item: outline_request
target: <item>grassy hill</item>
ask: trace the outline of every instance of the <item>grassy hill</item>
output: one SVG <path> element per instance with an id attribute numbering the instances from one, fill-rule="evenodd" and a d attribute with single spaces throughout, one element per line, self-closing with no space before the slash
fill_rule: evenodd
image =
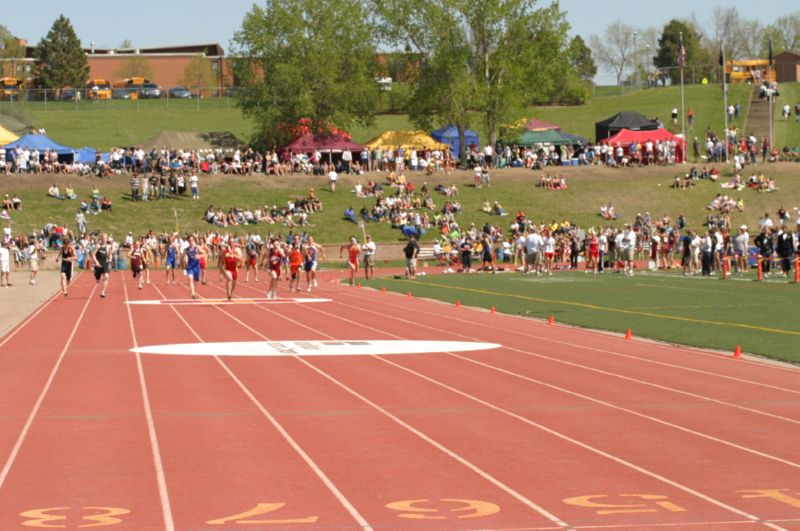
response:
<path id="1" fill-rule="evenodd" d="M 42 102 L 15 102 L 14 115 L 23 115 L 38 127 L 44 127 L 55 140 L 74 147 L 91 146 L 104 150 L 117 145 L 133 145 L 143 142 L 162 130 L 197 131 L 229 131 L 243 139 L 248 139 L 253 129 L 252 123 L 243 118 L 233 99 L 221 98 L 204 100 L 200 102 L 171 99 L 134 101 L 117 100 L 98 102 Z M 594 135 L 594 123 L 623 110 L 637 111 L 649 117 L 658 117 L 670 128 L 669 115 L 673 107 L 680 107 L 680 91 L 677 87 L 638 90 L 624 95 L 609 95 L 607 91 L 601 91 L 584 105 L 572 107 L 557 106 L 532 108 L 529 114 L 562 125 L 562 130 L 592 139 Z M 693 107 L 697 119 L 693 133 L 699 136 L 708 127 L 719 132 L 723 127 L 723 107 L 721 91 L 717 85 L 695 85 L 685 87 L 686 108 Z M 385 130 L 412 128 L 407 115 L 379 115 L 369 127 L 355 127 L 350 130 L 355 141 L 364 142 Z M 750 87 L 743 85 L 730 85 L 730 102 L 742 102 L 744 117 L 748 110 Z M 776 139 L 785 138 L 800 146 L 800 133 L 796 127 L 776 126 Z M 796 84 L 783 85 L 785 97 L 791 100 L 800 90 Z M 486 138 L 484 124 L 476 119 L 472 126 L 482 137 Z M 0 112 L 12 110 L 10 102 L 0 102 Z M 744 118 L 737 125 L 743 127 Z"/>
<path id="2" fill-rule="evenodd" d="M 335 194 L 328 192 L 324 178 L 305 176 L 271 177 L 224 176 L 205 176 L 201 178 L 201 200 L 179 199 L 133 203 L 128 200 L 129 188 L 127 176 L 116 176 L 110 179 L 41 176 L 8 176 L 0 180 L 0 194 L 19 194 L 24 202 L 24 210 L 13 213 L 12 227 L 26 232 L 49 221 L 73 226 L 78 203 L 74 201 L 59 201 L 46 196 L 47 189 L 54 180 L 63 190 L 67 184 L 73 184 L 79 197 L 87 197 L 95 184 L 114 201 L 114 212 L 89 217 L 89 230 L 104 230 L 119 235 L 131 230 L 137 233 L 174 229 L 176 210 L 181 230 L 207 230 L 213 228 L 201 219 L 209 203 L 227 210 L 233 206 L 254 208 L 265 205 L 282 204 L 289 198 L 305 195 L 309 187 L 315 187 L 324 204 L 324 211 L 313 215 L 309 221 L 315 226 L 307 229 L 322 242 L 337 243 L 360 231 L 355 225 L 342 219 L 342 213 L 348 205 L 357 210 L 374 205 L 374 198 L 357 198 L 350 191 L 355 177 L 343 177 Z M 509 169 L 493 172 L 491 189 L 476 189 L 469 184 L 472 180 L 471 172 L 461 171 L 454 175 L 427 178 L 430 185 L 458 183 L 463 212 L 457 219 L 463 227 L 473 223 L 480 227 L 485 221 L 507 227 L 510 219 L 484 214 L 480 209 L 484 200 L 500 202 L 510 214 L 522 209 L 532 220 L 546 222 L 569 219 L 585 227 L 605 224 L 598 214 L 600 205 L 612 203 L 620 215 L 619 223 L 630 222 L 637 213 L 649 211 L 653 217 L 686 215 L 691 226 L 700 227 L 707 215 L 706 207 L 717 193 L 723 191 L 717 183 L 701 182 L 692 190 L 676 190 L 669 188 L 675 173 L 687 168 L 666 167 L 615 170 L 597 167 L 556 168 L 566 176 L 570 188 L 564 192 L 536 188 L 539 173 L 522 169 Z M 762 194 L 749 189 L 733 194 L 745 201 L 745 212 L 734 216 L 733 223 L 757 226 L 758 218 L 768 211 L 773 217 L 781 204 L 797 218 L 796 207 L 800 207 L 800 181 L 793 177 L 800 165 L 782 162 L 758 168 L 776 179 L 779 190 L 770 194 Z M 386 224 L 371 224 L 367 228 L 377 241 L 398 241 L 401 233 Z M 240 228 L 239 232 L 256 229 L 260 232 L 287 230 L 272 226 L 259 225 Z M 419 187 L 426 177 L 411 173 L 408 178 Z M 434 193 L 435 206 L 442 207 L 445 197 Z M 369 177 L 381 179 L 386 175 L 376 174 Z"/>

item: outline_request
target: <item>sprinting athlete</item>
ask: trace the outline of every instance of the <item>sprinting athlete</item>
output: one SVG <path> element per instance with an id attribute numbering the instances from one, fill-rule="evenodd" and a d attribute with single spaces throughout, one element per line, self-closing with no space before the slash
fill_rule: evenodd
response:
<path id="1" fill-rule="evenodd" d="M 311 292 L 312 284 L 315 288 L 317 286 L 316 273 L 318 266 L 318 250 L 321 254 L 321 258 L 324 259 L 324 249 L 319 245 L 315 243 L 312 236 L 308 236 L 308 239 L 304 247 L 303 254 L 304 259 L 303 264 L 303 268 L 306 273 L 307 287 L 307 291 Z"/>
<path id="2" fill-rule="evenodd" d="M 131 265 L 131 271 L 134 279 L 137 280 L 137 285 L 138 289 L 142 289 L 145 277 L 144 272 L 146 269 L 146 252 L 140 241 L 135 241 L 129 253 Z"/>
<path id="3" fill-rule="evenodd" d="M 179 248 L 174 237 L 170 236 L 167 243 L 166 249 L 165 272 L 167 285 L 169 285 L 171 280 L 172 284 L 176 284 L 175 273 L 177 266 Z"/>
<path id="4" fill-rule="evenodd" d="M 293 242 L 288 257 L 291 276 L 290 285 L 290 291 L 295 292 L 299 292 L 300 290 L 299 286 L 300 280 L 300 269 L 303 264 L 303 256 L 301 248 L 300 237 L 296 235 L 293 239 Z"/>
<path id="5" fill-rule="evenodd" d="M 68 287 L 71 281 L 73 270 L 73 265 L 77 258 L 76 253 L 71 241 L 68 238 L 63 245 L 60 252 L 59 258 L 61 262 L 60 271 L 61 286 L 64 297 L 68 296 Z"/>
<path id="6" fill-rule="evenodd" d="M 198 246 L 202 252 L 202 256 L 199 261 L 200 261 L 201 278 L 201 282 L 204 286 L 206 283 L 206 274 L 207 262 L 206 257 L 209 256 L 209 249 L 207 243 L 203 240 Z"/>
<path id="7" fill-rule="evenodd" d="M 357 273 L 359 265 L 358 261 L 359 247 L 356 237 L 350 237 L 350 244 L 342 245 L 340 248 L 340 258 L 342 258 L 342 253 L 346 248 L 348 253 L 347 262 L 347 266 L 349 270 L 349 283 L 352 287 L 355 281 L 355 277 Z"/>
<path id="8" fill-rule="evenodd" d="M 219 255 L 219 262 L 218 267 L 220 272 L 220 276 L 225 278 L 226 282 L 226 287 L 227 297 L 229 301 L 231 300 L 235 289 L 238 276 L 238 269 L 242 266 L 243 260 L 238 244 L 235 238 L 231 237 L 227 245 Z"/>
<path id="9" fill-rule="evenodd" d="M 280 279 L 282 262 L 284 257 L 286 256 L 281 243 L 276 237 L 272 237 L 269 242 L 268 257 L 268 269 L 270 277 L 270 285 L 267 294 L 267 299 L 278 299 L 277 288 Z"/>
<path id="10" fill-rule="evenodd" d="M 254 281 L 258 283 L 258 264 L 259 250 L 258 245 L 252 237 L 248 236 L 245 247 L 246 256 L 245 269 L 245 282 L 249 282 L 250 271 L 254 270 Z"/>
<path id="11" fill-rule="evenodd" d="M 188 278 L 191 295 L 193 299 L 197 298 L 195 287 L 195 283 L 199 281 L 201 276 L 200 259 L 205 256 L 201 248 L 197 246 L 195 237 L 192 234 L 188 239 L 189 244 L 184 253 L 185 272 Z"/>
<path id="12" fill-rule="evenodd" d="M 102 282 L 102 287 L 100 297 L 105 299 L 111 267 L 110 260 L 112 254 L 108 239 L 108 234 L 103 233 L 98 243 L 95 247 L 92 256 L 94 267 L 94 273 L 97 283 Z"/>

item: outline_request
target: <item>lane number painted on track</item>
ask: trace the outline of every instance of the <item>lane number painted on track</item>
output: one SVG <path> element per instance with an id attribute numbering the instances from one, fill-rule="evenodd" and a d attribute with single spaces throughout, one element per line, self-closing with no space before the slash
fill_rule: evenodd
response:
<path id="1" fill-rule="evenodd" d="M 442 498 L 438 500 L 420 499 L 398 501 L 387 504 L 387 508 L 398 512 L 397 516 L 404 519 L 427 520 L 468 519 L 485 517 L 499 512 L 501 507 L 490 502 L 478 500 Z"/>
<path id="2" fill-rule="evenodd" d="M 131 513 L 129 509 L 114 507 L 83 507 L 74 509 L 70 507 L 52 507 L 26 510 L 18 514 L 24 518 L 28 518 L 21 524 L 27 527 L 50 528 L 65 528 L 70 527 L 87 528 L 116 525 L 123 521 L 118 517 Z M 77 511 L 80 515 L 73 515 Z"/>
<path id="3" fill-rule="evenodd" d="M 742 490 L 737 492 L 742 493 L 742 498 L 768 498 L 791 506 L 796 508 L 800 508 L 800 497 L 799 499 L 800 493 L 798 493 L 794 496 L 786 492 L 790 489 L 757 489 L 753 490 Z"/>
<path id="4" fill-rule="evenodd" d="M 617 497 L 623 498 L 628 502 L 632 499 L 645 501 L 645 503 L 608 503 L 615 500 L 608 500 L 609 495 L 589 495 L 566 498 L 562 501 L 569 505 L 594 509 L 596 514 L 603 515 L 634 513 L 648 513 L 657 512 L 661 509 L 671 512 L 685 512 L 685 509 L 669 501 L 667 496 L 652 494 L 621 494 Z"/>
<path id="5" fill-rule="evenodd" d="M 256 517 L 273 513 L 285 507 L 287 503 L 267 503 L 259 503 L 254 507 L 246 511 L 226 517 L 206 521 L 206 524 L 213 525 L 235 524 L 246 525 L 278 525 L 299 524 L 316 523 L 319 517 L 317 516 L 311 516 L 299 518 L 279 519 L 257 519 Z"/>

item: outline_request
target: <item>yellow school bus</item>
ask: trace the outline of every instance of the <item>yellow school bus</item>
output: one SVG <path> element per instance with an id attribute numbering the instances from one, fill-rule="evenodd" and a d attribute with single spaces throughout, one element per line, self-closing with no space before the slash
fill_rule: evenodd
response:
<path id="1" fill-rule="evenodd" d="M 759 83 L 765 80 L 772 82 L 776 79 L 775 68 L 768 69 L 768 60 L 764 59 L 757 59 L 753 60 L 735 60 L 726 62 L 725 71 L 728 80 L 733 83 Z"/>
<path id="2" fill-rule="evenodd" d="M 4 99 L 18 99 L 24 83 L 23 80 L 12 77 L 2 77 L 0 80 L 0 96 Z"/>
<path id="3" fill-rule="evenodd" d="M 87 85 L 88 96 L 90 99 L 101 100 L 110 100 L 112 96 L 112 87 L 110 82 L 105 79 L 91 79 Z"/>

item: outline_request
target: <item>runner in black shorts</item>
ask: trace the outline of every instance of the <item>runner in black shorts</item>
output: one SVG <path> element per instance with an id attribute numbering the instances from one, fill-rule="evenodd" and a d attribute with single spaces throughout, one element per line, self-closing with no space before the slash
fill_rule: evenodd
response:
<path id="1" fill-rule="evenodd" d="M 110 261 L 111 251 L 107 233 L 103 233 L 100 240 L 93 253 L 94 273 L 97 283 L 103 282 L 100 297 L 105 298 L 108 284 L 111 267 Z"/>
<path id="2" fill-rule="evenodd" d="M 61 249 L 59 257 L 61 261 L 61 275 L 60 273 L 62 291 L 65 297 L 68 295 L 68 287 L 72 277 L 73 265 L 76 259 L 76 253 L 70 241 L 67 239 Z"/>

